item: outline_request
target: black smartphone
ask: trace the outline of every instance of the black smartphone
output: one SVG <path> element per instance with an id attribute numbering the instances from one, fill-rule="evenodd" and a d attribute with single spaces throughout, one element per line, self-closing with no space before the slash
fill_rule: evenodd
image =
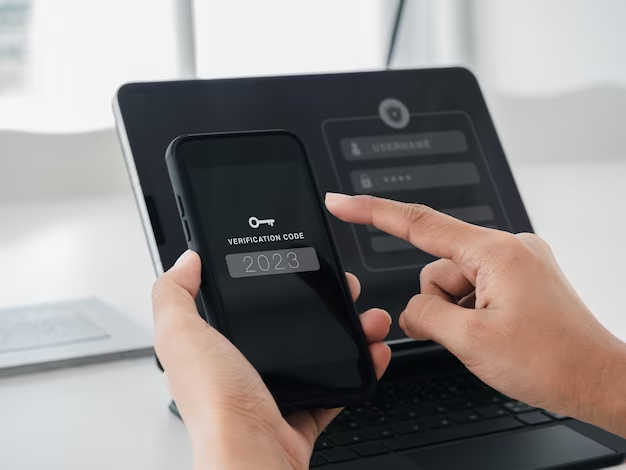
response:
<path id="1" fill-rule="evenodd" d="M 291 410 L 318 407 L 337 407 L 365 400 L 375 390 L 376 378 L 368 349 L 331 230 L 323 201 L 304 145 L 297 136 L 286 131 L 261 131 L 255 132 L 182 136 L 174 140 L 167 149 L 166 161 L 186 238 L 191 249 L 198 252 L 202 260 L 202 280 L 199 305 L 206 320 L 234 343 L 259 372 L 282 410 Z"/>

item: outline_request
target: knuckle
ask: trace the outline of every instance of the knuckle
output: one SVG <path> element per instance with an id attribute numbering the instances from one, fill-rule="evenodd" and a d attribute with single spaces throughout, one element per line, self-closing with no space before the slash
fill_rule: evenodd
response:
<path id="1" fill-rule="evenodd" d="M 365 201 L 375 207 L 377 206 L 381 207 L 379 206 L 384 202 L 379 199 L 379 198 L 369 195 L 365 194 L 360 194 L 362 195 L 358 195 L 354 196 L 354 197 L 359 199 Z"/>
<path id="2" fill-rule="evenodd" d="M 410 225 L 414 225 L 419 224 L 425 219 L 431 216 L 435 211 L 431 208 L 427 206 L 420 204 L 411 203 L 403 205 L 406 212 L 406 216 L 410 223 Z"/>
<path id="3" fill-rule="evenodd" d="M 489 329 L 486 321 L 480 315 L 476 315 L 470 317 L 466 319 L 464 331 L 465 336 L 470 339 L 475 340 L 482 341 L 487 335 Z"/>
<path id="4" fill-rule="evenodd" d="M 540 238 L 536 234 L 527 232 L 524 232 L 516 234 L 517 238 L 525 242 L 533 243 L 537 242 Z"/>
<path id="5" fill-rule="evenodd" d="M 423 267 L 420 273 L 420 281 L 423 283 L 435 279 L 437 270 L 436 260 L 435 262 L 430 263 Z"/>
<path id="6" fill-rule="evenodd" d="M 443 285 L 453 284 L 457 282 L 456 271 L 451 261 L 443 259 L 439 259 L 424 266 L 420 273 L 420 284 L 422 291 L 432 286 L 438 289 Z"/>
<path id="7" fill-rule="evenodd" d="M 520 243 L 519 239 L 514 235 L 508 232 L 500 231 L 495 231 L 492 235 L 491 243 L 495 246 L 508 250 L 512 249 Z"/>
<path id="8" fill-rule="evenodd" d="M 552 254 L 552 250 L 549 244 L 543 239 L 537 235 L 533 233 L 520 233 L 516 235 L 523 243 L 532 248 L 536 248 L 547 252 Z"/>
<path id="9" fill-rule="evenodd" d="M 419 306 L 421 304 L 421 300 L 422 296 L 418 294 L 418 295 L 413 296 L 409 301 L 405 309 L 406 311 L 410 312 L 411 316 L 414 312 L 420 311 Z"/>
<path id="10" fill-rule="evenodd" d="M 410 300 L 406 308 L 407 313 L 406 324 L 410 327 L 417 329 L 422 327 L 433 313 L 433 309 L 436 309 L 440 298 L 432 295 L 426 295 L 418 294 Z"/>
<path id="11" fill-rule="evenodd" d="M 523 241 L 516 236 L 507 232 L 497 232 L 491 235 L 491 239 L 489 242 L 489 248 L 487 249 L 487 253 L 492 261 L 495 260 L 501 261 L 509 265 L 517 265 L 527 252 L 527 248 Z"/>
<path id="12" fill-rule="evenodd" d="M 402 238 L 411 241 L 411 236 L 413 232 L 424 226 L 425 222 L 436 214 L 435 210 L 425 205 L 413 203 L 402 204 L 403 218 L 409 222 L 406 225 L 406 231 L 402 236 Z"/>

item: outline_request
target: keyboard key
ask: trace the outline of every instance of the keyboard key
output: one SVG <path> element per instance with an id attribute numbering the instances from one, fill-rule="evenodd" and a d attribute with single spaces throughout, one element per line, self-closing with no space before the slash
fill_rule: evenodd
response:
<path id="1" fill-rule="evenodd" d="M 506 402 L 501 405 L 509 411 L 515 413 L 519 413 L 536 410 L 536 408 L 530 406 L 524 403 L 517 401 L 509 401 L 511 402 Z"/>
<path id="2" fill-rule="evenodd" d="M 357 429 L 361 426 L 357 423 L 352 421 L 337 421 L 339 422 L 332 421 L 328 428 L 331 433 L 335 433 L 353 430 Z"/>
<path id="3" fill-rule="evenodd" d="M 346 432 L 342 433 L 330 434 L 330 439 L 335 445 L 340 446 L 345 446 L 354 444 L 364 442 L 365 438 L 361 434 L 357 432 Z"/>
<path id="4" fill-rule="evenodd" d="M 393 432 L 401 435 L 414 433 L 422 431 L 422 427 L 417 423 L 413 421 L 402 421 L 404 422 L 393 423 L 390 427 Z"/>
<path id="5" fill-rule="evenodd" d="M 543 410 L 543 412 L 554 419 L 559 420 L 570 419 L 570 417 L 554 413 L 551 412 L 546 410 Z"/>
<path id="6" fill-rule="evenodd" d="M 469 400 L 465 399 L 459 399 L 446 403 L 446 407 L 451 411 L 463 411 L 471 409 L 475 407 L 475 403 Z"/>
<path id="7" fill-rule="evenodd" d="M 319 450 L 330 449 L 334 447 L 334 445 L 331 441 L 326 438 L 318 438 L 314 445 L 314 450 Z"/>
<path id="8" fill-rule="evenodd" d="M 426 446 L 449 441 L 487 434 L 495 433 L 523 427 L 522 423 L 512 417 L 504 417 L 460 426 L 456 426 L 423 433 L 394 437 L 383 442 L 387 447 L 394 451 Z"/>
<path id="9" fill-rule="evenodd" d="M 378 427 L 366 428 L 361 430 L 361 434 L 368 440 L 376 440 L 391 437 L 394 435 L 390 430 L 390 429 L 384 426 L 376 426 Z"/>
<path id="10" fill-rule="evenodd" d="M 370 411 L 362 411 L 364 412 L 357 413 L 354 418 L 356 421 L 365 425 L 370 425 L 377 424 L 384 420 L 380 419 L 383 417 L 378 412 Z"/>
<path id="11" fill-rule="evenodd" d="M 415 410 L 419 417 L 420 416 L 426 416 L 433 415 L 438 413 L 437 406 L 435 405 L 424 405 L 420 406 Z"/>
<path id="12" fill-rule="evenodd" d="M 320 455 L 326 460 L 331 463 L 343 462 L 356 459 L 359 455 L 347 448 L 343 447 L 339 447 L 329 450 L 320 452 Z"/>
<path id="13" fill-rule="evenodd" d="M 319 454 L 315 453 L 313 453 L 313 454 L 310 461 L 310 468 L 318 467 L 326 464 L 326 460 L 323 459 Z"/>
<path id="14" fill-rule="evenodd" d="M 464 424 L 474 422 L 481 421 L 483 418 L 475 412 L 471 411 L 467 411 L 463 412 L 459 412 L 452 414 L 448 415 L 449 419 L 458 424 Z"/>
<path id="15" fill-rule="evenodd" d="M 387 415 L 392 421 L 410 420 L 414 419 L 418 416 L 417 412 L 410 408 L 400 408 L 389 411 Z"/>
<path id="16" fill-rule="evenodd" d="M 361 443 L 350 448 L 362 457 L 369 457 L 384 454 L 389 452 L 389 449 L 382 445 L 378 443 Z"/>
<path id="17" fill-rule="evenodd" d="M 509 400 L 508 398 L 504 398 L 499 394 L 489 393 L 485 393 L 482 391 L 480 391 L 475 394 L 471 394 L 471 399 L 474 401 L 476 406 L 479 407 L 491 405 L 500 404 Z"/>
<path id="18" fill-rule="evenodd" d="M 508 416 L 508 412 L 504 409 L 498 405 L 493 405 L 491 406 L 484 407 L 477 409 L 477 413 L 484 418 L 491 419 L 501 417 Z"/>
<path id="19" fill-rule="evenodd" d="M 517 419 L 518 419 L 527 424 L 532 425 L 544 424 L 545 423 L 553 421 L 550 417 L 538 411 L 533 412 L 523 413 L 517 415 Z"/>
<path id="20" fill-rule="evenodd" d="M 453 425 L 451 420 L 444 416 L 435 416 L 431 417 L 427 417 L 420 419 L 420 423 L 429 429 L 436 429 L 446 427 Z"/>

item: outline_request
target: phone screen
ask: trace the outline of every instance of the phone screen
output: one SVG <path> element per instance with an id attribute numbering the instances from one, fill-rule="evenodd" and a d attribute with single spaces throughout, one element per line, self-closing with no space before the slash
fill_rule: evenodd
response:
<path id="1" fill-rule="evenodd" d="M 324 212 L 303 147 L 296 138 L 286 133 L 260 134 L 196 138 L 179 145 L 180 159 L 189 189 L 188 196 L 193 206 L 196 229 L 202 240 L 196 240 L 205 268 L 210 269 L 212 286 L 203 278 L 202 292 L 210 287 L 219 295 L 219 306 L 230 338 L 257 369 L 274 395 L 285 399 L 360 389 L 370 384 L 371 365 L 354 310 L 333 245 Z"/>

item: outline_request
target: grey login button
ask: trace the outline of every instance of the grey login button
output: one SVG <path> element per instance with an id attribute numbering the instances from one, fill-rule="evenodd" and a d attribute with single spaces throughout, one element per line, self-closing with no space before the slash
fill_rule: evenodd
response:
<path id="1" fill-rule="evenodd" d="M 432 165 L 421 165 L 415 166 L 353 171 L 350 175 L 355 193 L 375 193 L 406 190 L 418 190 L 459 186 L 479 184 L 480 176 L 476 165 L 471 162 L 461 162 Z"/>
<path id="2" fill-rule="evenodd" d="M 468 151 L 468 145 L 464 134 L 460 130 L 449 131 L 383 136 L 348 138 L 342 139 L 340 143 L 343 155 L 349 161 L 369 160 L 413 156 L 425 156 L 443 154 L 453 154 L 464 153 Z"/>

